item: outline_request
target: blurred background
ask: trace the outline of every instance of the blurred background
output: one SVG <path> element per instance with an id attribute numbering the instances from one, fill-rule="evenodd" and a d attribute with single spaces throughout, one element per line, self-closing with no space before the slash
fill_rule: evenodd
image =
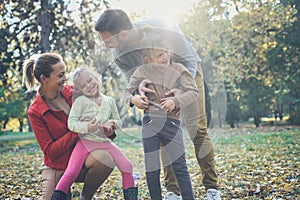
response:
<path id="1" fill-rule="evenodd" d="M 244 124 L 249 124 L 255 127 L 270 125 L 300 124 L 300 11 L 300 2 L 296 0 L 192 0 L 179 1 L 113 0 L 47 0 L 0 0 L 0 50 L 0 132 L 13 131 L 22 132 L 32 131 L 27 118 L 27 109 L 35 95 L 35 91 L 27 91 L 22 84 L 22 63 L 33 55 L 51 51 L 62 55 L 67 66 L 69 72 L 82 65 L 90 66 L 102 74 L 103 92 L 115 98 L 125 127 L 130 127 L 140 123 L 141 111 L 127 108 L 121 98 L 123 89 L 126 84 L 125 78 L 113 61 L 110 52 L 104 48 L 94 28 L 94 24 L 100 14 L 107 8 L 122 8 L 127 11 L 133 21 L 149 17 L 159 17 L 171 23 L 176 23 L 194 46 L 201 58 L 205 80 L 208 84 L 211 96 L 211 108 L 212 112 L 210 128 L 238 127 Z"/>

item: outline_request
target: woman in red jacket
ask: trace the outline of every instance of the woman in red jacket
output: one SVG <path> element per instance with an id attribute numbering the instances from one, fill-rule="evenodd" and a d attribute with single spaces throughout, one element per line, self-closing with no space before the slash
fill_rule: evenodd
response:
<path id="1" fill-rule="evenodd" d="M 65 85 L 66 79 L 66 67 L 60 55 L 55 53 L 45 53 L 40 55 L 37 59 L 29 59 L 24 62 L 23 69 L 23 79 L 28 89 L 32 89 L 35 85 L 35 78 L 40 85 L 35 99 L 29 108 L 28 113 L 29 118 L 34 134 L 41 149 L 44 155 L 44 159 L 42 169 L 42 192 L 44 200 L 49 200 L 51 195 L 54 190 L 56 185 L 67 166 L 69 158 L 74 147 L 79 138 L 78 134 L 70 131 L 67 126 L 67 122 L 72 100 L 73 87 L 70 85 Z M 84 182 L 84 186 L 81 195 L 83 199 L 91 199 L 93 195 L 101 184 L 105 181 L 112 171 L 114 167 L 112 159 L 105 151 L 97 150 L 97 153 L 92 152 L 87 158 L 77 179 L 78 182 Z"/>

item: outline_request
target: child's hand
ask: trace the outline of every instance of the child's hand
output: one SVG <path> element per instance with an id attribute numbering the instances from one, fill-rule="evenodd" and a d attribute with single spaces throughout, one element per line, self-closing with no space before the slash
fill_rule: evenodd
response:
<path id="1" fill-rule="evenodd" d="M 100 129 L 103 134 L 104 132 L 106 136 L 108 136 L 112 134 L 113 132 L 111 127 L 109 126 L 100 125 Z"/>
<path id="2" fill-rule="evenodd" d="M 103 125 L 109 127 L 110 127 L 115 130 L 116 128 L 115 121 L 111 120 L 107 120 Z"/>
<path id="3" fill-rule="evenodd" d="M 117 128 L 114 121 L 113 120 L 109 120 L 107 121 L 102 125 L 100 125 L 100 128 L 101 132 L 102 132 L 108 137 L 112 135 Z"/>
<path id="4" fill-rule="evenodd" d="M 93 117 L 87 116 L 82 116 L 79 118 L 80 122 L 87 122 L 93 120 Z"/>
<path id="5" fill-rule="evenodd" d="M 170 98 L 162 98 L 161 101 L 161 109 L 162 109 L 167 112 L 172 112 L 176 107 L 175 102 Z"/>
<path id="6" fill-rule="evenodd" d="M 144 109 L 143 110 L 147 108 L 149 104 L 148 98 L 145 96 L 133 96 L 131 99 L 131 103 L 133 104 L 140 109 Z"/>
<path id="7" fill-rule="evenodd" d="M 108 126 L 100 125 L 100 129 L 102 133 L 104 133 L 107 137 L 111 136 L 114 132 L 115 128 L 114 130 L 112 126 Z"/>
<path id="8" fill-rule="evenodd" d="M 115 137 L 116 139 L 116 132 L 115 134 L 116 127 L 115 125 L 111 126 L 108 126 L 100 125 L 100 131 L 106 135 L 106 137 L 110 138 L 112 141 Z"/>
<path id="9" fill-rule="evenodd" d="M 100 128 L 98 120 L 95 118 L 93 118 L 88 124 L 88 132 L 95 132 L 95 131 L 99 130 L 99 126 Z"/>

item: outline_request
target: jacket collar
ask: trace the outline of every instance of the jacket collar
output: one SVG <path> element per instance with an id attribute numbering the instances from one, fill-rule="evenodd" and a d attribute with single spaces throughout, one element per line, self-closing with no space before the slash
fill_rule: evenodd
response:
<path id="1" fill-rule="evenodd" d="M 36 102 L 39 106 L 40 114 L 42 115 L 47 111 L 52 109 L 48 106 L 48 105 L 44 99 L 40 94 L 40 89 L 38 89 L 36 96 Z M 64 88 L 61 93 L 63 97 L 70 106 L 72 105 L 72 98 L 73 90 L 73 86 L 69 85 L 65 85 Z"/>

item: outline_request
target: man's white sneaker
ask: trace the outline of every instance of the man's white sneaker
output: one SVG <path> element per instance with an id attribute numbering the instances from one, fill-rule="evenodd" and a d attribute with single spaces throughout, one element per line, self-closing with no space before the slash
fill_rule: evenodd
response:
<path id="1" fill-rule="evenodd" d="M 179 194 L 179 196 L 177 195 L 173 192 L 167 192 L 164 198 L 164 200 L 182 200 L 182 198 Z"/>
<path id="2" fill-rule="evenodd" d="M 207 200 L 221 200 L 221 196 L 219 191 L 215 189 L 208 189 L 206 193 Z"/>

